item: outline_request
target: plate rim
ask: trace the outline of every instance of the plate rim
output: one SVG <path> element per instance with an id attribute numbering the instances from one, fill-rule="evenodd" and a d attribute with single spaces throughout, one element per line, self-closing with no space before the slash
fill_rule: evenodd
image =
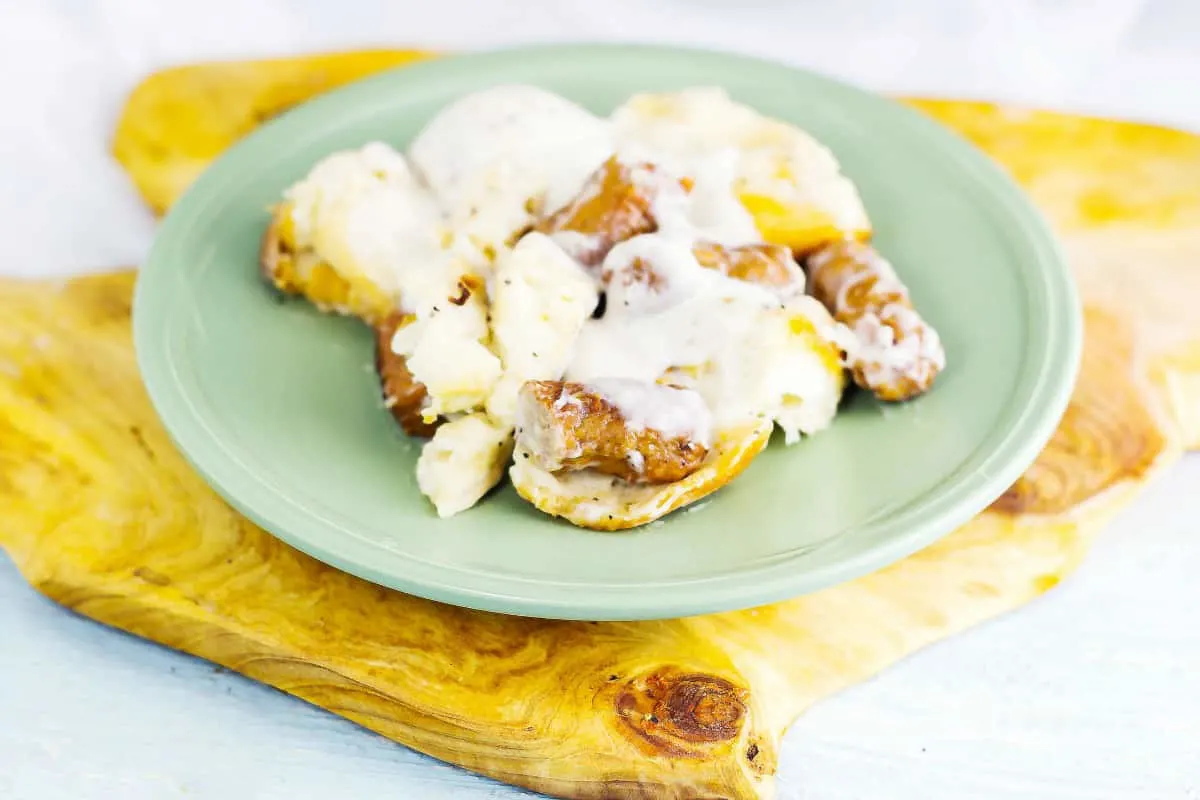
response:
<path id="1" fill-rule="evenodd" d="M 1042 214 L 1003 168 L 961 135 L 897 101 L 832 77 L 785 63 L 713 49 L 637 43 L 556 43 L 506 47 L 445 56 L 391 68 L 306 101 L 257 129 L 222 153 L 175 203 L 162 222 L 134 287 L 133 334 L 137 365 L 152 406 L 181 455 L 224 500 L 266 532 L 318 560 L 370 582 L 435 601 L 487 611 L 558 619 L 597 620 L 646 620 L 734 610 L 780 601 L 853 579 L 896 562 L 946 536 L 982 511 L 1026 470 L 1052 436 L 1066 408 L 1077 377 L 1082 353 L 1082 309 L 1075 281 L 1059 243 Z M 986 459 L 1003 463 L 973 486 L 962 478 L 936 495 L 936 510 L 924 509 L 924 520 L 909 530 L 890 535 L 835 562 L 764 579 L 763 568 L 678 582 L 654 589 L 669 594 L 648 600 L 611 593 L 597 594 L 597 586 L 570 584 L 553 599 L 519 593 L 530 580 L 513 575 L 509 592 L 482 589 L 445 579 L 468 574 L 439 565 L 425 565 L 434 575 L 399 574 L 374 567 L 367 558 L 353 554 L 364 545 L 357 539 L 342 548 L 331 548 L 298 531 L 304 518 L 281 524 L 289 509 L 270 509 L 265 501 L 248 502 L 228 484 L 253 484 L 256 496 L 271 488 L 243 464 L 235 463 L 214 439 L 177 380 L 165 380 L 174 373 L 166 341 L 170 318 L 166 303 L 143 300 L 161 282 L 180 279 L 170 270 L 172 233 L 203 208 L 192 209 L 221 172 L 214 167 L 235 162 L 251 143 L 270 136 L 282 121 L 322 117 L 325 108 L 340 108 L 399 80 L 413 85 L 431 73 L 434 92 L 438 74 L 446 70 L 487 68 L 487 64 L 523 58 L 619 57 L 636 52 L 641 57 L 706 61 L 733 69 L 750 67 L 792 74 L 903 114 L 941 145 L 941 156 L 955 161 L 960 170 L 982 180 L 989 199 L 1006 212 L 1008 230 L 1021 234 L 1024 246 L 1036 253 L 1047 315 L 1043 320 L 1032 314 L 1025 332 L 1037 337 L 1039 324 L 1047 344 L 1025 352 L 1039 357 L 1034 384 L 1014 425 Z M 1030 297 L 1030 280 L 1023 280 L 1023 296 Z"/>

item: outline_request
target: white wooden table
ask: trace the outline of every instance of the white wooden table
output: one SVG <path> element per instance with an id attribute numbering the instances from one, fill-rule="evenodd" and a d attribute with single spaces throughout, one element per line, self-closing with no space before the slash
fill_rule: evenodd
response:
<path id="1" fill-rule="evenodd" d="M 533 40 L 621 38 L 704 45 L 769 55 L 885 90 L 1000 99 L 1153 120 L 1200 130 L 1200 1 L 1180 0 L 863 0 L 838 4 L 816 0 L 552 0 L 519 4 L 505 0 L 367 1 L 206 0 L 189 4 L 141 0 L 0 0 L 0 218 L 5 235 L 4 273 L 46 276 L 139 262 L 154 226 L 106 151 L 107 136 L 124 92 L 147 70 L 175 62 L 361 45 L 415 43 L 457 49 Z M 1106 532 L 1079 573 L 1033 606 L 920 653 L 874 681 L 825 702 L 797 723 L 785 741 L 779 783 L 783 800 L 1021 798 L 1181 800 L 1200 797 L 1200 461 L 1192 458 L 1161 480 Z M 505 798 L 528 795 L 422 757 L 266 687 L 71 615 L 34 594 L 0 556 L 0 798 L 18 800 L 316 798 Z"/>

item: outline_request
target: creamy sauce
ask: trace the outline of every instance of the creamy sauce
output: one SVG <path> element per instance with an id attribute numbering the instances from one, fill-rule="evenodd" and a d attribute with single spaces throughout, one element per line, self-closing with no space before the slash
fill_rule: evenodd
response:
<path id="1" fill-rule="evenodd" d="M 755 333 L 766 315 L 779 313 L 781 302 L 771 290 L 700 266 L 692 250 L 700 240 L 735 245 L 759 240 L 733 195 L 727 171 L 718 163 L 712 166 L 697 162 L 692 192 L 685 192 L 678 181 L 682 175 L 665 168 L 642 172 L 634 179 L 654 183 L 652 212 L 659 225 L 657 232 L 638 235 L 614 246 L 603 262 L 600 274 L 608 278 L 605 316 L 583 324 L 565 378 L 590 384 L 602 379 L 621 379 L 651 386 L 673 368 L 698 367 L 704 376 L 694 386 L 710 407 L 717 426 L 733 425 L 764 411 L 760 380 L 746 381 L 748 365 L 761 363 L 753 356 Z"/>
<path id="2" fill-rule="evenodd" d="M 633 169 L 633 181 L 654 194 L 653 212 L 660 235 L 679 240 L 707 240 L 731 246 L 761 242 L 761 236 L 751 216 L 734 193 L 737 151 L 729 147 L 692 153 L 650 146 L 643 142 L 627 139 L 619 145 L 618 156 L 624 164 L 650 163 L 656 166 L 654 173 L 644 169 Z M 684 190 L 680 178 L 687 178 L 692 184 L 691 190 Z"/>
<path id="3" fill-rule="evenodd" d="M 595 247 L 599 237 L 571 230 L 559 230 L 550 235 L 552 239 L 566 253 L 578 261 L 582 262 L 586 253 Z"/>
<path id="4" fill-rule="evenodd" d="M 711 442 L 713 422 L 710 411 L 704 400 L 697 392 L 643 381 L 617 378 L 601 378 L 586 383 L 585 388 L 603 398 L 617 410 L 628 429 L 632 431 L 653 430 L 668 438 L 682 438 L 708 446 Z"/>
<path id="5" fill-rule="evenodd" d="M 773 299 L 763 301 L 717 292 L 698 292 L 667 309 L 648 314 L 624 313 L 613 307 L 603 319 L 586 324 L 577 342 L 575 356 L 566 373 L 567 379 L 588 382 L 604 377 L 616 377 L 653 383 L 670 369 L 680 367 L 702 367 L 708 375 L 721 368 L 736 365 L 747 356 L 745 349 L 763 312 L 776 305 Z M 727 393 L 707 384 L 705 395 L 715 400 Z M 734 411 L 726 402 L 717 412 Z"/>
<path id="6" fill-rule="evenodd" d="M 495 251 L 505 245 L 514 232 L 530 224 L 538 212 L 552 210 L 568 203 L 580 190 L 589 176 L 613 151 L 610 124 L 564 98 L 535 87 L 523 85 L 504 85 L 467 95 L 440 111 L 414 140 L 408 152 L 413 165 L 436 196 L 452 225 L 480 247 Z"/>
<path id="7" fill-rule="evenodd" d="M 492 290 L 491 324 L 493 348 L 503 363 L 504 373 L 487 401 L 487 410 L 496 420 L 513 420 L 518 390 L 528 380 L 558 380 L 566 367 L 577 335 L 597 304 L 597 290 L 593 280 L 583 269 L 547 236 L 534 232 L 523 237 L 512 250 L 502 255 L 497 263 Z"/>

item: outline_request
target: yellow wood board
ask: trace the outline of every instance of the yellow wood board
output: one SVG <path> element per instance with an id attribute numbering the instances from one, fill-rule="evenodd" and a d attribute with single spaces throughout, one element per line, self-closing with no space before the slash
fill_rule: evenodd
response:
<path id="1" fill-rule="evenodd" d="M 385 590 L 333 570 L 281 544 L 230 509 L 187 467 L 158 423 L 137 377 L 129 330 L 131 271 L 61 282 L 0 281 L 0 541 L 33 587 L 80 613 L 226 666 L 340 714 L 408 746 L 495 778 L 550 793 L 579 798 L 754 798 L 771 796 L 779 742 L 788 724 L 816 700 L 858 682 L 931 642 L 1016 607 L 1053 587 L 1083 559 L 1092 534 L 1152 476 L 1200 439 L 1200 219 L 1200 137 L 1155 127 L 965 102 L 911 100 L 915 106 L 968 136 L 1012 171 L 1058 228 L 1087 302 L 1084 367 L 1069 410 L 1051 444 L 1020 481 L 986 513 L 927 550 L 867 577 L 802 598 L 754 610 L 673 621 L 602 624 L 521 619 L 459 609 Z M 213 155 L 266 116 L 332 84 L 421 55 L 404 51 L 190 67 L 154 76 L 134 91 L 113 146 L 152 208 L 164 210 Z M 221 131 L 197 144 L 194 131 Z"/>

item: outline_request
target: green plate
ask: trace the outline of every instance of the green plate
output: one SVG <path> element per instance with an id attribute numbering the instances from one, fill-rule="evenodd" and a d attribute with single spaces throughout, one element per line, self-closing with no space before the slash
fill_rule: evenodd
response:
<path id="1" fill-rule="evenodd" d="M 178 446 L 202 475 L 237 509 L 284 541 L 342 570 L 402 591 L 457 605 L 541 617 L 596 619 L 666 618 L 760 605 L 845 581 L 906 557 L 966 522 L 1005 490 L 1037 456 L 1064 410 L 1078 367 L 1082 326 L 1075 288 L 1048 228 L 1012 181 L 968 143 L 912 110 L 825 78 L 768 62 L 722 54 L 654 46 L 538 46 L 440 59 L 381 74 L 309 102 L 254 132 L 215 163 L 167 215 L 138 283 L 134 319 L 138 360 L 154 405 Z M 532 82 L 606 114 L 633 92 L 715 84 L 764 113 L 798 124 L 831 146 L 859 187 L 876 227 L 878 244 L 905 275 L 918 307 L 942 334 L 949 363 L 933 392 L 908 405 L 883 407 L 861 394 L 850 400 L 832 428 L 790 449 L 774 443 L 729 487 L 659 525 L 617 535 L 585 531 L 539 513 L 504 486 L 467 513 L 439 521 L 417 489 L 413 470 L 418 451 L 381 408 L 368 331 L 354 321 L 320 315 L 301 301 L 281 301 L 258 277 L 255 258 L 269 203 L 329 152 L 379 138 L 402 148 L 448 100 L 501 82 Z"/>

